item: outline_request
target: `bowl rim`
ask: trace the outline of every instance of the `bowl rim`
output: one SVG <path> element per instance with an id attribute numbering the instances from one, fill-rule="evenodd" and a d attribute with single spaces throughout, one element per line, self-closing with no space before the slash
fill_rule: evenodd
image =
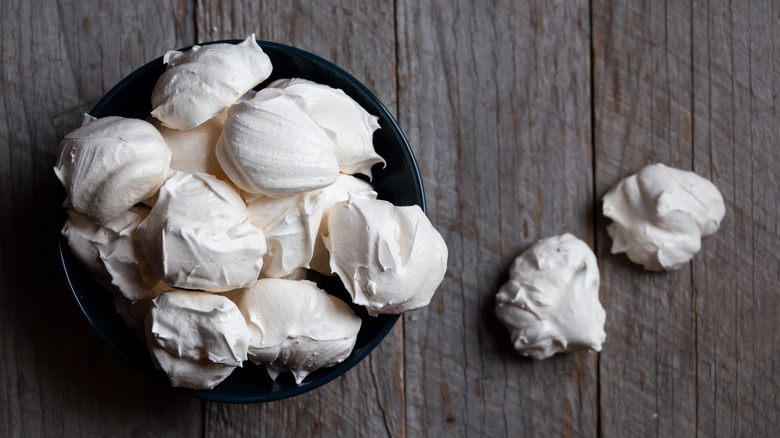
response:
<path id="1" fill-rule="evenodd" d="M 65 197 L 65 191 L 60 182 L 55 179 L 56 186 L 55 197 L 54 233 L 55 237 L 57 264 L 64 281 L 80 312 L 102 343 L 127 366 L 146 379 L 175 392 L 208 401 L 231 403 L 263 403 L 289 398 L 318 388 L 340 377 L 368 356 L 381 342 L 395 325 L 401 315 L 381 315 L 387 320 L 384 326 L 357 354 L 353 351 L 347 359 L 333 367 L 334 371 L 318 377 L 310 382 L 304 382 L 288 389 L 259 395 L 234 395 L 224 394 L 210 390 L 198 390 L 172 386 L 166 379 L 162 382 L 150 376 L 142 367 L 138 366 L 121 347 L 109 339 L 82 300 L 72 277 L 77 274 L 69 272 L 67 258 L 71 251 L 67 241 L 60 232 L 67 213 L 61 202 Z M 257 44 L 264 50 L 268 48 L 303 58 L 328 70 L 332 70 L 368 97 L 381 113 L 382 118 L 390 125 L 389 129 L 395 134 L 401 146 L 400 151 L 413 175 L 416 203 L 427 215 L 427 209 L 424 188 L 419 168 L 408 140 L 395 119 L 385 106 L 365 85 L 343 69 L 324 58 L 293 46 L 256 39 Z M 163 55 L 142 66 L 123 78 L 107 92 L 89 112 L 90 115 L 100 114 L 106 111 L 109 104 L 123 89 L 151 70 L 160 67 L 163 61 Z M 198 46 L 223 43 L 236 44 L 244 40 L 236 39 L 230 39 L 197 43 Z M 187 51 L 196 45 L 192 45 L 176 50 Z"/>

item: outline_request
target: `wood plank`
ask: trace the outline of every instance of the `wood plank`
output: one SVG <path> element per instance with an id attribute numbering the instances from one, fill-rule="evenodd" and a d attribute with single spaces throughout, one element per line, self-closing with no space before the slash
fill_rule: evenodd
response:
<path id="1" fill-rule="evenodd" d="M 704 241 L 704 251 L 693 262 L 694 283 L 696 288 L 698 392 L 697 424 L 699 436 L 770 436 L 778 434 L 780 403 L 776 396 L 780 389 L 780 375 L 773 365 L 780 355 L 777 318 L 780 307 L 778 291 L 780 232 L 777 217 L 780 212 L 780 181 L 777 175 L 780 158 L 778 128 L 780 121 L 775 97 L 780 84 L 778 72 L 780 50 L 778 8 L 775 2 L 712 2 L 694 4 L 694 100 L 695 115 L 694 166 L 698 172 L 707 175 L 721 189 L 729 209 L 720 232 Z"/>
<path id="2" fill-rule="evenodd" d="M 101 14 L 95 14 L 96 2 L 53 1 L 40 0 L 29 2 L 1 2 L 0 15 L 2 86 L 0 90 L 0 106 L 5 109 L 0 125 L 0 187 L 0 249 L 0 350 L 0 436 L 100 436 L 195 434 L 200 430 L 201 403 L 184 399 L 141 378 L 115 358 L 85 324 L 71 298 L 67 295 L 53 259 L 53 218 L 55 179 L 52 172 L 59 138 L 80 124 L 82 115 L 112 86 L 124 76 L 169 48 L 191 43 L 194 38 L 194 11 L 184 3 L 149 1 L 134 2 L 132 9 L 117 1 L 99 5 Z"/>
<path id="3" fill-rule="evenodd" d="M 589 15 L 588 2 L 498 1 L 484 2 L 398 1 L 399 117 L 419 160 L 432 219 L 447 241 L 450 253 L 448 274 L 432 306 L 408 316 L 405 321 L 407 431 L 410 436 L 438 436 L 595 435 L 597 428 L 596 354 L 588 353 L 564 355 L 541 362 L 521 358 L 513 349 L 507 332 L 494 316 L 494 295 L 506 278 L 512 259 L 537 239 L 569 231 L 592 243 L 591 204 L 593 200 L 590 144 Z"/>
<path id="4" fill-rule="evenodd" d="M 720 232 L 704 240 L 702 253 L 686 269 L 670 273 L 644 273 L 624 257 L 609 254 L 610 239 L 602 229 L 609 221 L 601 217 L 598 236 L 608 304 L 614 309 L 608 334 L 620 344 L 602 353 L 600 372 L 602 432 L 606 436 L 698 434 L 703 436 L 770 435 L 777 432 L 777 374 L 771 364 L 777 353 L 777 328 L 777 255 L 778 229 L 776 220 L 778 190 L 777 169 L 777 113 L 773 102 L 777 81 L 775 62 L 777 14 L 770 2 L 731 3 L 727 2 L 638 2 L 630 6 L 598 1 L 594 3 L 594 90 L 597 193 L 602 196 L 616 181 L 655 161 L 694 171 L 714 182 L 724 195 L 728 212 Z"/>
<path id="5" fill-rule="evenodd" d="M 617 182 L 653 162 L 661 162 L 677 168 L 692 169 L 692 146 L 691 6 L 682 2 L 663 2 L 643 1 L 626 4 L 596 0 L 593 4 L 594 54 L 594 77 L 596 194 L 601 197 Z M 694 292 L 690 268 L 667 273 L 651 273 L 630 262 L 625 255 L 610 255 L 611 240 L 604 230 L 609 220 L 599 215 L 597 235 L 606 308 L 608 345 L 601 354 L 599 375 L 601 430 L 604 436 L 690 435 L 696 431 L 696 380 Z"/>
<path id="6" fill-rule="evenodd" d="M 340 66 L 366 85 L 394 113 L 396 98 L 395 20 L 392 3 L 379 1 L 359 2 L 330 1 L 317 3 L 314 7 L 303 7 L 295 2 L 271 1 L 258 3 L 244 0 L 226 1 L 203 0 L 197 3 L 198 41 L 244 38 L 253 31 L 258 39 L 291 45 L 316 54 Z M 240 406 L 207 403 L 206 434 L 216 436 L 242 435 L 251 436 L 316 436 L 324 433 L 342 436 L 404 436 L 404 388 L 402 323 L 399 323 L 368 358 L 338 379 L 314 391 L 286 400 L 262 405 Z"/>

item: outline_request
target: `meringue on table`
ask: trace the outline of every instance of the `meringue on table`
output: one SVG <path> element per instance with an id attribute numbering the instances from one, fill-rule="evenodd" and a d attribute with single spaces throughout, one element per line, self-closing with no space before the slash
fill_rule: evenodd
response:
<path id="1" fill-rule="evenodd" d="M 251 335 L 242 314 L 231 300 L 221 295 L 190 291 L 171 290 L 163 293 L 153 300 L 151 309 L 146 317 L 146 339 L 156 367 L 164 370 L 173 386 L 197 389 L 210 389 L 220 383 L 247 359 L 247 350 Z"/>
<path id="2" fill-rule="evenodd" d="M 195 45 L 188 52 L 168 51 L 162 59 L 168 68 L 159 78 L 152 92 L 152 115 L 168 127 L 183 130 L 191 129 L 210 119 L 235 102 L 243 95 L 269 77 L 272 71 L 272 65 L 270 59 L 256 42 L 254 33 L 238 45 L 222 43 L 201 46 Z"/>
<path id="3" fill-rule="evenodd" d="M 383 314 L 396 314 L 426 306 L 445 276 L 447 264 L 448 250 L 443 239 L 418 205 L 399 207 L 387 202 L 350 192 L 348 200 L 334 205 L 328 213 L 328 234 L 322 238 L 330 254 L 330 269 L 337 274 L 352 297 L 354 303 L 365 306 L 370 315 Z"/>
<path id="4" fill-rule="evenodd" d="M 148 261 L 155 273 L 170 285 L 179 288 L 222 292 L 254 284 L 259 275 L 266 246 L 263 232 L 249 222 L 249 213 L 243 200 L 231 185 L 208 174 L 177 172 L 161 187 L 158 199 L 148 216 L 137 228 Z"/>
<path id="5" fill-rule="evenodd" d="M 614 221 L 606 229 L 613 241 L 611 253 L 626 252 L 629 259 L 653 271 L 681 269 L 701 248 L 701 238 L 717 231 L 725 215 L 725 204 L 722 196 L 714 184 L 692 172 L 673 168 L 658 163 L 644 167 L 639 173 L 623 179 L 603 197 L 603 214 Z"/>
<path id="6" fill-rule="evenodd" d="M 588 349 L 599 351 L 606 337 L 604 328 L 606 313 L 599 300 L 598 294 L 600 282 L 600 276 L 595 255 L 586 243 L 569 233 L 540 240 L 517 257 L 510 268 L 510 280 L 500 288 L 496 296 L 495 316 L 509 329 L 514 348 L 521 354 L 539 360 L 548 358 L 557 353 Z"/>
<path id="7" fill-rule="evenodd" d="M 335 145 L 324 129 L 312 119 L 302 98 L 281 89 L 267 88 L 259 91 L 252 100 L 235 104 L 229 108 L 223 131 L 217 143 L 217 157 L 221 166 L 233 183 L 243 191 L 275 197 L 282 197 L 323 188 L 334 183 L 339 175 L 339 168 Z"/>
<path id="8" fill-rule="evenodd" d="M 361 324 L 361 319 L 357 317 L 346 303 L 328 294 L 309 281 L 266 278 L 260 280 L 252 287 L 226 294 L 235 301 L 246 321 L 251 335 L 248 351 L 248 358 L 256 364 L 266 366 L 271 377 L 275 380 L 279 372 L 292 371 L 297 383 L 301 383 L 308 374 L 320 368 L 332 366 L 346 359 L 354 347 Z"/>
<path id="9" fill-rule="evenodd" d="M 97 119 L 86 114 L 82 126 L 67 134 L 59 146 L 57 163 L 54 171 L 67 193 L 64 206 L 83 215 L 92 222 L 103 225 L 127 211 L 135 204 L 153 195 L 168 177 L 171 152 L 161 135 L 153 125 L 142 120 L 111 116 Z"/>

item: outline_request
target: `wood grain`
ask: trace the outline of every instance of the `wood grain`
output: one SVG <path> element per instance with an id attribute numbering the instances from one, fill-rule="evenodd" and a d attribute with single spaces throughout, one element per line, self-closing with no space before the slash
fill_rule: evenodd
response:
<path id="1" fill-rule="evenodd" d="M 694 171 L 714 182 L 724 195 L 728 212 L 719 233 L 703 240 L 702 251 L 687 268 L 671 273 L 646 273 L 622 256 L 609 254 L 610 241 L 603 228 L 608 221 L 601 217 L 598 238 L 608 313 L 608 338 L 618 342 L 602 352 L 600 366 L 602 434 L 606 436 L 673 435 L 729 436 L 764 435 L 777 430 L 777 399 L 778 375 L 771 364 L 778 356 L 776 315 L 778 262 L 776 251 L 778 244 L 777 114 L 773 100 L 778 81 L 773 55 L 777 53 L 777 7 L 768 2 L 635 2 L 630 5 L 607 1 L 594 3 L 594 102 L 596 110 L 595 137 L 597 193 L 602 196 L 616 181 L 655 161 Z"/>
<path id="2" fill-rule="evenodd" d="M 778 292 L 780 229 L 778 223 L 780 184 L 779 113 L 775 97 L 780 84 L 778 77 L 778 30 L 780 26 L 777 3 L 755 2 L 746 3 L 710 2 L 696 6 L 693 18 L 694 40 L 710 43 L 693 45 L 695 126 L 694 145 L 694 168 L 720 187 L 729 208 L 722 230 L 703 242 L 705 250 L 693 262 L 697 316 L 697 421 L 699 434 L 705 436 L 776 436 L 780 411 L 780 400 L 775 396 L 780 390 L 780 373 L 774 365 L 780 356 L 778 314 L 780 307 Z"/>
<path id="3" fill-rule="evenodd" d="M 201 405 L 148 382 L 120 363 L 100 342 L 78 314 L 72 299 L 67 296 L 53 261 L 53 222 L 55 180 L 52 170 L 60 137 L 80 124 L 82 114 L 125 75 L 172 47 L 194 40 L 193 8 L 184 3 L 149 1 L 136 2 L 129 8 L 119 2 L 100 5 L 101 15 L 94 14 L 97 2 L 3 1 L 0 7 L 2 43 L 2 82 L 0 101 L 4 114 L 0 121 L 0 205 L 0 249 L 0 352 L 0 436 L 114 436 L 148 434 L 157 436 L 198 433 L 201 426 Z"/>
<path id="4" fill-rule="evenodd" d="M 406 383 L 407 431 L 410 436 L 515 436 L 519 434 L 595 436 L 597 417 L 596 355 L 587 353 L 557 357 L 541 363 L 522 358 L 513 350 L 505 329 L 495 320 L 493 297 L 506 277 L 511 260 L 537 239 L 569 231 L 591 241 L 590 215 L 592 198 L 589 73 L 589 15 L 587 2 L 473 2 L 403 1 L 398 3 L 399 67 L 399 117 L 418 158 L 425 185 L 431 220 L 443 234 L 450 250 L 448 274 L 431 306 L 404 318 Z"/>
<path id="5" fill-rule="evenodd" d="M 686 169 L 692 169 L 692 123 L 690 39 L 690 5 L 679 2 L 671 5 L 650 1 L 625 4 L 596 1 L 593 8 L 596 183 L 597 194 L 602 197 L 614 184 L 648 164 L 662 162 L 670 166 Z M 622 255 L 609 254 L 611 241 L 603 228 L 610 222 L 602 218 L 598 227 L 599 255 L 606 309 L 608 313 L 607 332 L 608 345 L 601 354 L 599 378 L 603 436 L 692 435 L 696 430 L 696 382 L 694 293 L 690 268 L 661 274 L 646 272 Z"/>
<path id="6" fill-rule="evenodd" d="M 394 113 L 396 97 L 395 19 L 391 3 L 379 1 L 332 1 L 311 3 L 276 1 L 259 3 L 242 0 L 226 1 L 200 0 L 197 5 L 197 21 L 199 40 L 203 41 L 245 37 L 254 31 L 256 38 L 291 45 L 318 55 L 340 66 L 363 83 Z M 251 406 L 236 406 L 207 403 L 205 434 L 212 436 L 401 436 L 405 435 L 403 349 L 402 322 L 399 323 L 368 358 L 337 380 L 312 392 L 271 404 Z"/>

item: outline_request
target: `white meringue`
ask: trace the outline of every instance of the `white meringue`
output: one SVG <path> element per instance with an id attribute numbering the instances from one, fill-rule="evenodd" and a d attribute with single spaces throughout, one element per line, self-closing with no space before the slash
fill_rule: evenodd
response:
<path id="1" fill-rule="evenodd" d="M 263 233 L 249 222 L 249 212 L 239 194 L 226 182 L 204 173 L 193 174 L 178 172 L 167 181 L 160 190 L 159 198 L 148 216 L 137 229 L 148 261 L 156 273 L 165 281 L 174 287 L 219 292 L 252 285 L 259 275 L 266 246 Z"/>
<path id="2" fill-rule="evenodd" d="M 219 112 L 235 102 L 248 91 L 268 78 L 273 70 L 270 59 L 259 46 L 253 34 L 239 44 L 216 44 L 201 46 L 194 45 L 188 52 L 170 51 L 163 56 L 163 62 L 167 65 L 167 69 L 159 78 L 152 92 L 152 115 L 168 127 L 182 130 L 191 129 L 212 118 Z"/>
<path id="3" fill-rule="evenodd" d="M 130 210 L 103 226 L 92 223 L 83 216 L 69 209 L 69 217 L 64 226 L 62 232 L 66 237 L 74 254 L 93 274 L 101 285 L 108 289 L 117 291 L 129 301 L 134 302 L 148 297 L 168 288 L 157 275 L 153 273 L 147 262 L 136 231 L 137 227 L 148 213 L 148 209 L 134 205 Z"/>
<path id="4" fill-rule="evenodd" d="M 251 336 L 242 314 L 231 300 L 221 295 L 198 292 L 173 290 L 162 294 L 153 300 L 152 307 L 146 318 L 146 340 L 156 366 L 165 371 L 172 385 L 176 387 L 186 387 L 196 389 L 211 389 L 222 381 L 247 358 L 247 350 Z"/>
<path id="5" fill-rule="evenodd" d="M 172 152 L 170 169 L 192 173 L 202 172 L 213 175 L 219 179 L 225 180 L 229 179 L 220 166 L 216 156 L 216 144 L 223 129 L 224 121 L 220 115 L 216 115 L 205 122 L 190 130 L 180 130 L 167 127 L 154 118 L 150 118 L 153 124 L 159 131 Z"/>
<path id="6" fill-rule="evenodd" d="M 311 259 L 322 215 L 321 199 L 322 195 L 319 191 L 303 193 L 282 198 L 273 198 L 262 195 L 245 195 L 251 223 L 262 230 L 266 238 L 267 251 L 265 255 L 261 272 L 264 276 L 280 278 L 289 275 L 300 268 L 307 268 Z"/>
<path id="7" fill-rule="evenodd" d="M 328 216 L 328 235 L 322 238 L 330 253 L 330 267 L 340 278 L 355 303 L 366 307 L 369 314 L 395 314 L 427 306 L 446 273 L 448 251 L 445 242 L 418 206 L 398 207 L 389 202 L 351 193 L 348 201 L 337 203 L 331 209 Z"/>
<path id="8" fill-rule="evenodd" d="M 64 206 L 78 212 L 97 224 L 105 224 L 128 210 L 135 204 L 151 196 L 162 184 L 168 176 L 171 153 L 163 138 L 154 126 L 144 120 L 115 117 L 93 118 L 87 115 L 83 125 L 65 136 L 59 146 L 57 165 L 54 171 L 67 193 Z"/>
<path id="9" fill-rule="evenodd" d="M 294 374 L 296 382 L 300 383 L 310 373 L 320 368 L 332 366 L 346 359 L 354 347 L 361 324 L 361 319 L 355 315 L 347 304 L 321 290 L 313 282 L 269 278 L 259 280 L 253 287 L 229 294 L 245 317 L 251 336 L 247 355 L 252 362 L 266 365 L 271 376 L 274 380 L 279 372 L 289 371 Z"/>
<path id="10" fill-rule="evenodd" d="M 614 221 L 606 228 L 613 241 L 611 253 L 625 252 L 633 262 L 644 265 L 645 269 L 656 271 L 678 269 L 686 264 L 701 249 L 701 238 L 717 231 L 725 214 L 725 204 L 722 196 L 714 184 L 692 172 L 673 168 L 658 163 L 644 167 L 640 172 L 621 181 L 603 197 L 603 214 Z"/>
<path id="11" fill-rule="evenodd" d="M 604 329 L 606 313 L 598 298 L 600 279 L 596 258 L 587 244 L 569 233 L 540 240 L 515 259 L 510 270 L 510 280 L 503 285 L 496 296 L 496 316 L 509 329 L 514 347 L 521 354 L 539 360 L 547 358 L 557 353 L 588 349 L 599 351 L 606 337 Z"/>
<path id="12" fill-rule="evenodd" d="M 111 282 L 111 276 L 106 269 L 105 265 L 100 257 L 99 245 L 108 242 L 108 237 L 102 226 L 91 222 L 82 215 L 72 210 L 67 210 L 68 218 L 62 228 L 61 233 L 66 239 L 73 255 L 92 275 L 100 286 L 107 289 L 113 289 Z"/>
<path id="13" fill-rule="evenodd" d="M 217 157 L 224 171 L 241 190 L 251 193 L 280 197 L 322 188 L 334 183 L 339 173 L 339 168 L 335 145 L 322 128 L 309 116 L 302 98 L 280 89 L 266 89 L 259 91 L 252 101 L 238 103 L 230 107 L 222 134 L 217 144 Z"/>
<path id="14" fill-rule="evenodd" d="M 268 86 L 281 88 L 300 96 L 304 99 L 309 113 L 318 124 L 335 134 L 335 142 L 337 146 L 337 154 L 341 172 L 348 174 L 362 173 L 371 178 L 371 167 L 378 163 L 386 164 L 385 160 L 375 151 L 373 144 L 373 134 L 379 127 L 379 118 L 369 113 L 353 99 L 347 95 L 344 91 L 304 79 L 295 78 L 277 80 Z"/>
<path id="15" fill-rule="evenodd" d="M 327 235 L 327 223 L 328 213 L 333 205 L 339 202 L 348 200 L 350 192 L 373 198 L 377 198 L 377 194 L 369 183 L 353 176 L 341 173 L 338 177 L 335 183 L 321 190 L 320 203 L 322 211 L 322 216 L 318 233 L 316 239 L 313 254 L 308 267 L 324 275 L 332 275 L 329 264 L 329 253 L 323 242 L 323 236 Z"/>

